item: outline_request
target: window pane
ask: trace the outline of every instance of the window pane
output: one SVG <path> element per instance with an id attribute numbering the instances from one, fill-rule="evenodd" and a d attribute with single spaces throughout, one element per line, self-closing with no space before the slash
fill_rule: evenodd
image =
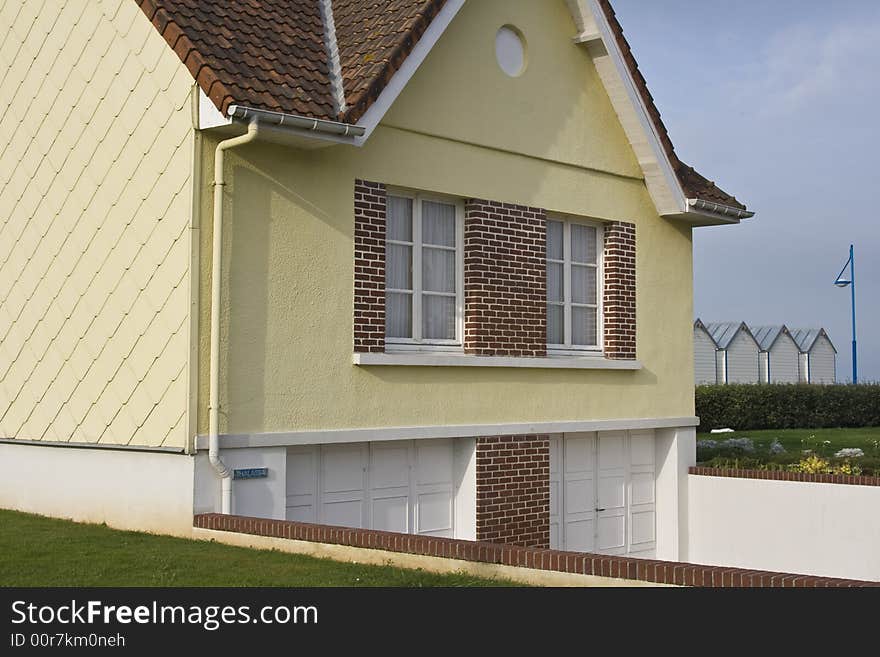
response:
<path id="1" fill-rule="evenodd" d="M 429 201 L 422 201 L 422 243 L 451 247 L 455 247 L 455 206 L 448 204 Z"/>
<path id="2" fill-rule="evenodd" d="M 424 291 L 443 292 L 455 292 L 455 252 L 453 251 L 425 247 L 422 252 L 422 265 L 423 273 L 422 286 Z"/>
<path id="3" fill-rule="evenodd" d="M 571 267 L 572 287 L 572 303 L 579 303 L 596 304 L 597 282 L 597 269 L 594 267 L 573 264 Z"/>
<path id="4" fill-rule="evenodd" d="M 412 242 L 412 223 L 413 203 L 412 199 L 392 196 L 387 196 L 387 239 Z"/>
<path id="5" fill-rule="evenodd" d="M 547 300 L 561 302 L 565 299 L 563 297 L 564 291 L 564 265 L 560 263 L 547 262 Z"/>
<path id="6" fill-rule="evenodd" d="M 576 224 L 571 224 L 571 256 L 573 262 L 588 263 L 595 264 L 597 253 L 597 232 L 595 227 Z"/>
<path id="7" fill-rule="evenodd" d="M 564 306 L 560 305 L 547 305 L 547 340 L 548 344 L 564 344 Z"/>
<path id="8" fill-rule="evenodd" d="M 554 221 L 547 221 L 547 231 L 546 242 L 547 258 L 558 260 L 563 260 L 563 226 L 562 222 Z"/>
<path id="9" fill-rule="evenodd" d="M 412 246 L 393 244 L 386 244 L 386 288 L 412 290 Z"/>
<path id="10" fill-rule="evenodd" d="M 597 312 L 595 308 L 572 307 L 571 311 L 572 331 L 572 344 L 582 346 L 597 346 Z"/>
<path id="11" fill-rule="evenodd" d="M 423 327 L 423 337 L 427 339 L 455 339 L 455 297 L 424 295 L 422 299 Z"/>
<path id="12" fill-rule="evenodd" d="M 412 337 L 412 295 L 403 293 L 386 293 L 386 337 L 407 338 Z"/>

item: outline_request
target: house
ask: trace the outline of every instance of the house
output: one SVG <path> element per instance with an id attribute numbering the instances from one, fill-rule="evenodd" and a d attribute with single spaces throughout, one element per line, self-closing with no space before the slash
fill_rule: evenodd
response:
<path id="1" fill-rule="evenodd" d="M 765 383 L 797 383 L 799 379 L 799 361 L 800 351 L 798 345 L 785 325 L 766 325 L 762 326 L 750 326 L 751 330 L 761 349 L 759 365 L 760 373 L 760 382 Z"/>
<path id="2" fill-rule="evenodd" d="M 715 384 L 719 382 L 717 362 L 718 346 L 704 323 L 699 318 L 694 321 L 693 332 L 694 354 L 694 380 L 696 385 L 707 384 Z"/>
<path id="3" fill-rule="evenodd" d="M 716 370 L 718 383 L 757 383 L 760 379 L 760 347 L 753 334 L 744 322 L 723 322 L 719 323 L 707 323 L 706 327 L 718 347 L 716 354 Z"/>
<path id="4" fill-rule="evenodd" d="M 799 368 L 799 380 L 804 383 L 827 384 L 832 384 L 836 382 L 836 349 L 823 328 L 809 328 L 807 329 L 793 329 L 791 333 L 799 348 L 800 353 Z"/>
<path id="5" fill-rule="evenodd" d="M 696 458 L 692 350 L 692 228 L 734 224 L 753 215 L 744 205 L 679 160 L 608 0 L 534 2 L 530 0 L 400 0 L 379 13 L 364 0 L 307 0 L 218 3 L 207 0 L 19 0 L 3 4 L 3 99 L 0 210 L 0 506 L 186 535 L 194 512 L 211 511 L 499 542 L 675 559 L 685 530 L 687 471 Z M 744 378 L 733 351 L 753 347 L 744 328 L 727 342 L 731 380 Z"/>

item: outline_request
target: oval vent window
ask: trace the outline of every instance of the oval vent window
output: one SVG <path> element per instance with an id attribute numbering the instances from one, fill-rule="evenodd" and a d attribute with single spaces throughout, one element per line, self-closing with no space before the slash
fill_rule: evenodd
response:
<path id="1" fill-rule="evenodd" d="M 504 73 L 511 77 L 516 77 L 522 74 L 526 66 L 526 46 L 524 37 L 518 29 L 510 25 L 505 25 L 499 29 L 496 35 L 495 48 L 497 63 Z"/>

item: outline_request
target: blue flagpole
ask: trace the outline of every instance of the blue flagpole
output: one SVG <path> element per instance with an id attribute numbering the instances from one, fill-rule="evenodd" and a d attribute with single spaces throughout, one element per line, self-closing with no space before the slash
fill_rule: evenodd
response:
<path id="1" fill-rule="evenodd" d="M 855 287 L 854 262 L 854 248 L 852 244 L 850 247 L 850 275 L 852 323 L 852 379 L 854 384 L 858 384 L 857 353 L 856 322 Z"/>

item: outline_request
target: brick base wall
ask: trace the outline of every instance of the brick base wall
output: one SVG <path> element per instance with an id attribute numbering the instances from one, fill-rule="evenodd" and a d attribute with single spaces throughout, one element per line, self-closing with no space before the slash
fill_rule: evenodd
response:
<path id="1" fill-rule="evenodd" d="M 607 359 L 636 359 L 636 237 L 634 224 L 625 222 L 612 222 L 605 225 L 604 233 L 604 279 L 603 302 L 604 324 L 604 354 Z"/>
<path id="2" fill-rule="evenodd" d="M 354 199 L 354 352 L 385 352 L 385 262 L 387 198 L 385 185 L 378 183 L 355 179 Z"/>
<path id="3" fill-rule="evenodd" d="M 478 437 L 476 444 L 476 536 L 479 541 L 549 549 L 550 541 L 549 513 L 550 509 L 550 482 L 549 437 L 545 435 Z"/>
<path id="4" fill-rule="evenodd" d="M 511 566 L 683 586 L 713 587 L 879 587 L 880 582 L 873 582 L 685 563 L 521 547 L 453 539 L 303 523 L 291 521 L 217 514 L 203 514 L 194 516 L 193 524 L 196 528 L 285 539 L 381 550 L 398 553 L 421 555 Z"/>
<path id="5" fill-rule="evenodd" d="M 484 356 L 541 357 L 546 355 L 546 283 L 545 264 L 546 216 L 542 209 L 470 198 L 465 204 L 464 262 L 465 326 L 464 353 Z"/>

